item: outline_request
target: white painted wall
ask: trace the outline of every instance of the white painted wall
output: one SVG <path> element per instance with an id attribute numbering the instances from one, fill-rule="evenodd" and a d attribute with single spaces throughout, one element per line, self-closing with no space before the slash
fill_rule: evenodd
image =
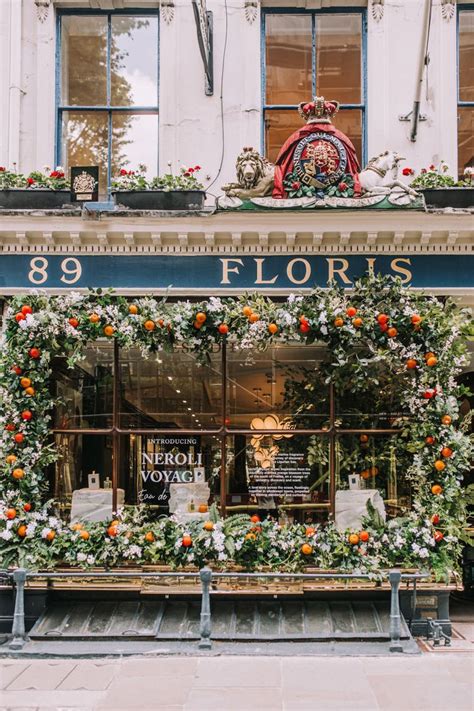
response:
<path id="1" fill-rule="evenodd" d="M 420 124 L 416 144 L 409 140 L 410 124 L 399 122 L 398 117 L 412 109 L 423 6 L 422 0 L 385 0 L 384 18 L 377 23 L 368 11 L 368 151 L 370 156 L 390 147 L 406 155 L 408 165 L 418 168 L 445 158 L 455 175 L 457 154 L 456 63 L 456 19 L 446 20 L 441 17 L 441 0 L 434 0 L 430 45 L 431 60 L 423 94 L 422 110 L 429 119 Z M 52 6 L 44 23 L 39 21 L 34 0 L 0 0 L 0 165 L 17 163 L 20 170 L 27 171 L 53 163 L 55 134 L 55 12 Z M 222 155 L 220 91 L 226 17 L 224 0 L 208 0 L 207 7 L 214 12 L 214 59 L 215 91 L 212 97 L 205 97 L 203 71 L 196 38 L 194 19 L 190 0 L 176 0 L 175 17 L 170 24 L 160 21 L 160 170 L 165 171 L 167 162 L 201 164 L 212 179 L 217 175 Z M 222 171 L 211 192 L 234 177 L 235 158 L 244 145 L 261 146 L 261 90 L 260 21 L 248 24 L 244 12 L 244 0 L 227 0 L 228 31 L 223 86 L 225 140 Z M 93 5 L 107 7 L 117 4 L 127 7 L 128 0 L 94 0 Z M 150 5 L 151 0 L 137 0 L 133 5 Z M 79 0 L 74 6 L 87 6 L 90 0 Z M 295 0 L 295 7 L 305 4 Z"/>

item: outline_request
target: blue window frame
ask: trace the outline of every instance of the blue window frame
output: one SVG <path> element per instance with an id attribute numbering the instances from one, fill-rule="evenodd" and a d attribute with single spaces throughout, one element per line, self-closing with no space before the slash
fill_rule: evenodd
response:
<path id="1" fill-rule="evenodd" d="M 474 5 L 458 6 L 457 23 L 458 35 L 458 174 L 461 179 L 466 168 L 474 168 Z"/>
<path id="2" fill-rule="evenodd" d="M 57 24 L 56 100 L 57 112 L 56 141 L 56 163 L 63 165 L 67 171 L 72 165 L 99 165 L 99 186 L 102 197 L 110 193 L 111 178 L 122 169 L 133 170 L 143 163 L 149 176 L 156 175 L 158 170 L 159 69 L 158 65 L 159 19 L 158 11 L 96 11 L 66 10 L 58 13 Z"/>
<path id="3" fill-rule="evenodd" d="M 307 101 L 316 95 L 324 95 L 327 100 L 335 99 L 341 103 L 340 110 L 333 123 L 351 138 L 362 163 L 366 162 L 366 11 L 357 7 L 339 10 L 301 11 L 294 9 L 262 9 L 262 103 L 263 107 L 262 150 L 271 161 L 275 160 L 279 148 L 290 134 L 302 125 L 296 110 L 300 101 Z"/>

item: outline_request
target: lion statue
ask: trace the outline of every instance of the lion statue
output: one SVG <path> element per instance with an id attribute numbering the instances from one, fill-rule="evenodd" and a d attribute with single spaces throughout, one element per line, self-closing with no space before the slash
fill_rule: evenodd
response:
<path id="1" fill-rule="evenodd" d="M 224 185 L 222 189 L 228 198 L 235 197 L 243 200 L 271 195 L 274 185 L 274 165 L 272 164 L 257 151 L 251 147 L 244 147 L 242 151 L 237 158 L 236 167 L 237 182 Z"/>

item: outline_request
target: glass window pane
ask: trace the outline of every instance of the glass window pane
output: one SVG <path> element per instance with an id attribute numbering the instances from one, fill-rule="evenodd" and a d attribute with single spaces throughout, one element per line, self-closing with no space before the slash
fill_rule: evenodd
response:
<path id="1" fill-rule="evenodd" d="M 71 111 L 62 113 L 62 149 L 63 163 L 67 172 L 71 166 L 99 166 L 99 189 L 101 197 L 106 194 L 108 181 L 107 175 L 108 155 L 108 118 L 107 113 L 102 111 L 86 112 Z"/>
<path id="2" fill-rule="evenodd" d="M 362 26 L 361 16 L 352 14 L 330 14 L 316 16 L 316 67 L 317 77 L 316 81 L 317 93 L 330 100 L 335 99 L 343 103 L 362 103 L 361 82 Z"/>
<path id="3" fill-rule="evenodd" d="M 459 16 L 459 101 L 474 101 L 474 11 L 460 11 Z"/>
<path id="4" fill-rule="evenodd" d="M 217 436 L 185 435 L 187 436 L 157 434 L 155 435 L 130 435 L 121 437 L 120 456 L 120 478 L 119 485 L 125 492 L 125 503 L 130 504 L 141 503 L 154 509 L 158 508 L 163 513 L 174 513 L 187 515 L 198 512 L 200 507 L 208 506 L 217 499 L 220 486 L 220 468 L 221 456 L 220 441 Z"/>
<path id="5" fill-rule="evenodd" d="M 108 435 L 90 435 L 82 434 L 78 435 L 56 434 L 54 443 L 58 453 L 58 458 L 54 465 L 54 498 L 58 501 L 62 510 L 69 512 L 72 502 L 73 492 L 82 489 L 88 490 L 88 475 L 94 472 L 99 475 L 100 489 L 111 485 L 112 475 L 112 437 Z M 90 497 L 87 491 L 83 495 L 82 505 L 79 510 L 81 520 L 97 520 L 97 510 L 97 498 L 94 502 L 95 491 Z M 110 510 L 103 513 L 110 515 L 112 511 L 112 500 L 110 491 Z"/>
<path id="6" fill-rule="evenodd" d="M 112 176 L 117 175 L 120 169 L 123 168 L 135 170 L 141 164 L 147 166 L 145 173 L 149 179 L 156 176 L 158 171 L 158 114 L 133 114 L 121 111 L 112 113 Z"/>
<path id="7" fill-rule="evenodd" d="M 378 490 L 383 501 L 385 510 L 388 516 L 396 516 L 411 508 L 411 486 L 404 474 L 413 462 L 413 454 L 407 451 L 403 441 L 394 436 L 369 436 L 363 448 L 358 435 L 345 435 L 337 438 L 336 447 L 336 467 L 335 471 L 336 491 L 349 488 L 349 475 L 358 474 L 361 489 Z M 336 511 L 338 506 L 336 495 Z M 344 508 L 343 501 L 340 508 Z"/>
<path id="8" fill-rule="evenodd" d="M 158 429 L 216 429 L 221 426 L 222 412 L 221 353 L 212 354 L 210 364 L 200 365 L 192 355 L 181 351 L 170 353 L 161 352 L 154 358 L 145 359 L 139 349 L 122 350 L 120 357 L 121 369 L 121 426 L 125 428 Z"/>
<path id="9" fill-rule="evenodd" d="M 327 438 L 308 437 L 293 435 L 289 438 L 277 441 L 268 436 L 257 442 L 252 436 L 236 435 L 232 438 L 228 438 L 228 464 L 226 484 L 226 506 L 228 514 L 243 512 L 258 513 L 262 519 L 270 515 L 285 523 L 296 521 L 305 522 L 319 522 L 327 518 L 329 507 L 329 451 Z"/>
<path id="10" fill-rule="evenodd" d="M 361 110 L 353 109 L 343 109 L 336 113 L 332 121 L 336 128 L 343 132 L 352 142 L 355 148 L 357 156 L 362 168 L 363 166 L 363 128 L 362 124 L 363 118 L 363 113 Z"/>
<path id="11" fill-rule="evenodd" d="M 111 16 L 111 105 L 116 106 L 156 106 L 158 102 L 158 21 L 156 17 Z"/>
<path id="12" fill-rule="evenodd" d="M 266 156 L 270 162 L 275 162 L 281 147 L 289 136 L 296 130 L 302 127 L 304 123 L 297 111 L 293 110 L 265 110 L 265 140 Z"/>
<path id="13" fill-rule="evenodd" d="M 474 168 L 474 107 L 459 107 L 458 138 L 458 166 L 459 178 L 463 177 L 464 170 L 468 167 Z"/>
<path id="14" fill-rule="evenodd" d="M 296 104 L 306 99 L 310 100 L 312 93 L 312 20 L 310 15 L 271 14 L 266 16 L 266 104 Z"/>
<path id="15" fill-rule="evenodd" d="M 113 344 L 109 342 L 102 342 L 98 341 L 84 349 L 84 358 L 73 368 L 68 367 L 66 358 L 56 358 L 54 362 L 52 384 L 54 396 L 58 399 L 53 418 L 54 428 L 63 429 L 90 429 L 94 428 L 105 429 L 112 427 L 113 358 Z M 75 317 L 73 311 L 64 318 L 70 318 Z"/>
<path id="16" fill-rule="evenodd" d="M 325 357 L 326 350 L 322 347 L 302 345 L 303 346 L 273 346 L 263 352 L 247 353 L 238 351 L 228 352 L 228 395 L 230 427 L 241 429 L 281 429 L 283 433 L 293 428 L 320 429 L 326 425 L 329 411 L 328 398 L 328 388 L 321 373 L 321 364 Z M 283 439 L 283 435 L 275 437 L 275 441 Z M 306 386 L 311 379 L 311 391 Z"/>
<path id="17" fill-rule="evenodd" d="M 105 105 L 107 101 L 107 17 L 101 16 L 63 16 L 61 23 L 61 97 L 62 105 L 82 105 L 86 106 Z"/>

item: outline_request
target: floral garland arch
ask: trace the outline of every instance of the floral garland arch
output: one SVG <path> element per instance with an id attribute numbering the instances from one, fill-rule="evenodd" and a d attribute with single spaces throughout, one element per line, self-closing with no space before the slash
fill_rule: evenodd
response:
<path id="1" fill-rule="evenodd" d="M 307 295 L 290 295 L 285 303 L 277 303 L 258 294 L 209 299 L 200 303 L 176 302 L 146 296 L 132 301 L 101 290 L 55 296 L 34 293 L 13 297 L 6 312 L 0 362 L 0 567 L 21 563 L 30 567 L 48 567 L 64 561 L 74 565 L 115 565 L 128 560 L 184 565 L 212 562 L 220 566 L 233 562 L 246 567 L 295 570 L 307 565 L 375 572 L 392 564 L 430 568 L 437 575 L 447 575 L 456 568 L 465 516 L 460 482 L 470 463 L 471 444 L 460 423 L 458 399 L 464 392 L 454 379 L 466 361 L 464 339 L 470 324 L 469 315 L 450 302 L 407 289 L 391 277 L 369 276 L 358 281 L 350 293 L 332 283 L 328 289 L 316 289 Z M 404 446 L 413 456 L 407 475 L 413 484 L 414 502 L 412 511 L 383 525 L 368 521 L 364 531 L 339 533 L 331 523 L 323 527 L 283 526 L 269 519 L 261 522 L 255 517 L 235 515 L 222 520 L 213 506 L 207 522 L 179 523 L 170 516 L 147 522 L 139 507 L 108 522 L 68 525 L 52 513 L 51 502 L 44 502 L 44 468 L 57 458 L 53 446 L 47 443 L 53 401 L 49 389 L 52 356 L 66 356 L 71 366 L 80 360 L 85 344 L 100 337 L 116 339 L 121 347 L 139 346 L 144 356 L 184 344 L 201 359 L 224 338 L 242 350 L 263 349 L 271 343 L 324 341 L 332 357 L 327 371 L 335 385 L 350 382 L 354 392 L 363 387 L 370 364 L 383 362 L 403 389 L 400 397 L 411 418 L 403 427 Z"/>

